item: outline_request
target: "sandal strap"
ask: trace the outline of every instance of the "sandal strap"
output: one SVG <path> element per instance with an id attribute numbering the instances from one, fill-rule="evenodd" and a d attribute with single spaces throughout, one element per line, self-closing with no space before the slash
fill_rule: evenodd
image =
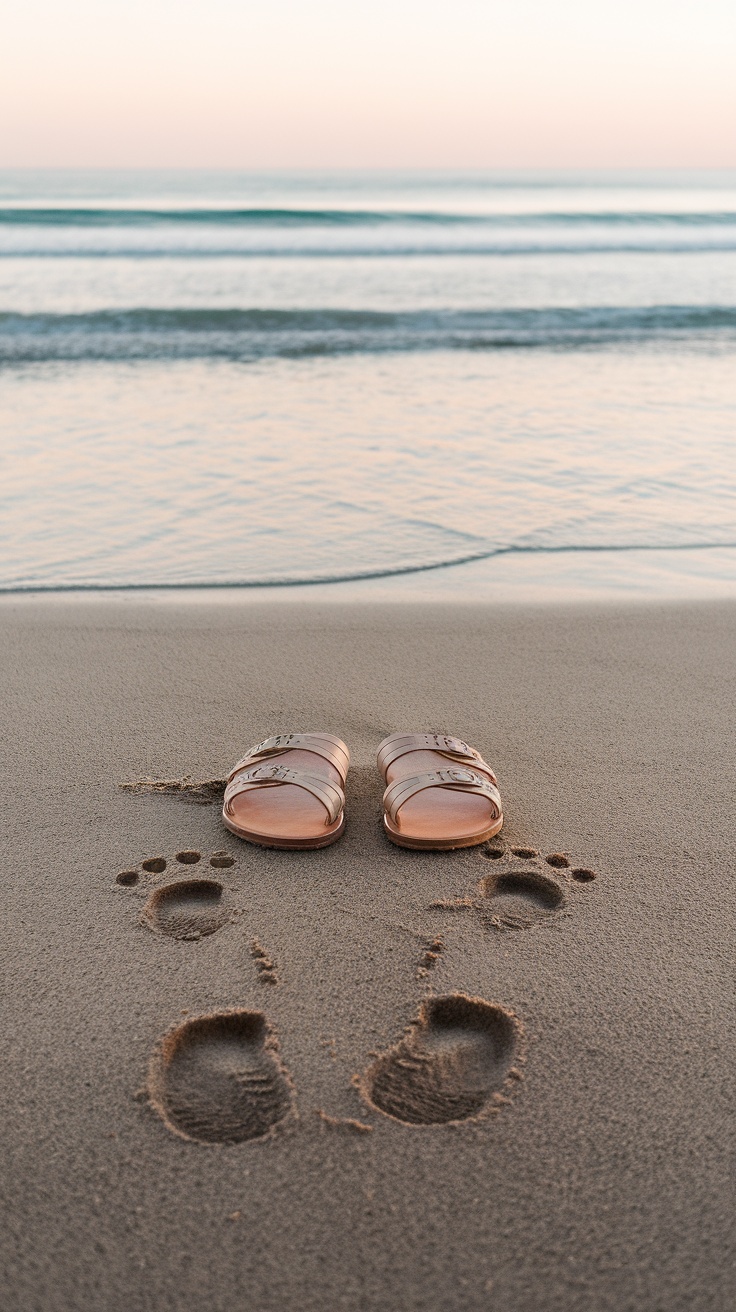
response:
<path id="1" fill-rule="evenodd" d="M 385 776 L 391 764 L 408 753 L 419 750 L 429 750 L 445 756 L 454 761 L 487 772 L 493 782 L 496 782 L 495 774 L 476 750 L 457 737 L 435 734 L 409 734 L 397 733 L 383 740 L 378 749 L 377 761 L 378 767 Z"/>
<path id="2" fill-rule="evenodd" d="M 396 781 L 388 786 L 384 793 L 383 804 L 385 813 L 395 826 L 399 811 L 406 801 L 420 792 L 435 787 L 484 796 L 491 802 L 499 818 L 502 813 L 501 799 L 497 786 L 484 775 L 468 768 L 454 767 L 420 775 Z"/>
<path id="3" fill-rule="evenodd" d="M 255 765 L 241 770 L 230 778 L 224 796 L 224 810 L 229 811 L 231 802 L 238 796 L 252 789 L 293 784 L 306 790 L 321 802 L 327 813 L 326 826 L 334 824 L 342 813 L 345 805 L 345 794 L 338 785 L 321 776 L 310 774 L 275 763 L 271 764 Z"/>
<path id="4" fill-rule="evenodd" d="M 307 750 L 325 759 L 337 769 L 344 784 L 347 774 L 350 758 L 346 744 L 339 738 L 324 734 L 286 734 L 271 737 L 251 748 L 229 773 L 228 780 L 232 779 L 242 768 L 254 763 L 272 758 L 285 751 L 294 750 Z"/>

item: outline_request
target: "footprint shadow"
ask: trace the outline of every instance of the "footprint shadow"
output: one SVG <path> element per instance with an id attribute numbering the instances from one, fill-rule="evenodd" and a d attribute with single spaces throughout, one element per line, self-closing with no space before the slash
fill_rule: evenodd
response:
<path id="1" fill-rule="evenodd" d="M 150 1102 L 169 1129 L 183 1138 L 201 1143 L 238 1143 L 267 1136 L 288 1117 L 296 1114 L 292 1081 L 280 1061 L 276 1036 L 262 1012 L 234 1010 L 192 1018 L 165 1034 L 150 1064 L 148 1087 Z"/>
<path id="2" fill-rule="evenodd" d="M 457 993 L 425 1000 L 402 1040 L 377 1057 L 355 1083 L 369 1106 L 406 1125 L 428 1126 L 476 1120 L 506 1100 L 500 1091 L 509 1079 L 520 1077 L 513 1061 L 521 1061 L 522 1027 L 515 1015 L 496 1004 Z"/>

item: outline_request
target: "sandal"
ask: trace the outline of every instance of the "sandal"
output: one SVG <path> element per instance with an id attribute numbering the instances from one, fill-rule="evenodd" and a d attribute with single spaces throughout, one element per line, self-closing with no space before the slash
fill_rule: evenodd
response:
<path id="1" fill-rule="evenodd" d="M 387 784 L 383 799 L 385 831 L 392 842 L 404 847 L 429 850 L 449 850 L 483 843 L 499 832 L 503 824 L 502 805 L 495 774 L 476 750 L 457 738 L 430 734 L 395 734 L 383 740 L 378 751 L 377 762 Z"/>
<path id="2" fill-rule="evenodd" d="M 335 842 L 344 831 L 345 783 L 350 760 L 348 748 L 338 737 L 318 734 L 289 734 L 272 737 L 250 749 L 229 773 L 224 799 L 222 816 L 225 826 L 240 838 L 265 846 L 289 849 L 321 848 Z"/>

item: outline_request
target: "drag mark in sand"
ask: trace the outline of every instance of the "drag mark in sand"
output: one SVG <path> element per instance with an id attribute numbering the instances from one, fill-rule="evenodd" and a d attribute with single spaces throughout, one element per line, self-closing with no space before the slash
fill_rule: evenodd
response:
<path id="1" fill-rule="evenodd" d="M 163 1038 L 150 1064 L 148 1086 L 150 1101 L 169 1129 L 183 1138 L 202 1143 L 237 1143 L 266 1137 L 288 1117 L 296 1115 L 293 1083 L 280 1060 L 276 1035 L 261 1011 L 233 1010 L 193 1018 L 169 1031 Z"/>
<path id="2" fill-rule="evenodd" d="M 119 783 L 118 787 L 124 792 L 140 795 L 169 796 L 193 804 L 206 805 L 218 802 L 223 799 L 227 779 L 193 780 L 190 775 L 178 779 L 156 780 L 147 778 Z"/>
<path id="3" fill-rule="evenodd" d="M 378 1057 L 355 1082 L 370 1106 L 407 1125 L 428 1126 L 476 1120 L 497 1110 L 509 1098 L 501 1091 L 519 1069 L 513 1065 L 523 1060 L 521 1023 L 513 1014 L 497 1004 L 459 993 L 428 999 L 422 1003 L 417 1016 L 401 1040 Z"/>

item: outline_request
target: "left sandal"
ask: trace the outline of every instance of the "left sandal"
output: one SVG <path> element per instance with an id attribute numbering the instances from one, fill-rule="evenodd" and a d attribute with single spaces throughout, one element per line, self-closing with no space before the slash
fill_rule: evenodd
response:
<path id="1" fill-rule="evenodd" d="M 383 800 L 385 830 L 391 841 L 403 847 L 427 850 L 448 850 L 481 844 L 499 832 L 503 824 L 502 805 L 495 774 L 476 750 L 454 737 L 424 734 L 394 734 L 384 740 L 379 747 L 377 762 L 387 784 Z"/>
<path id="2" fill-rule="evenodd" d="M 335 842 L 344 831 L 345 783 L 350 761 L 348 748 L 339 738 L 318 733 L 281 735 L 269 739 L 251 749 L 230 772 L 224 797 L 222 818 L 227 828 L 239 837 L 263 846 L 287 849 L 321 848 Z"/>

